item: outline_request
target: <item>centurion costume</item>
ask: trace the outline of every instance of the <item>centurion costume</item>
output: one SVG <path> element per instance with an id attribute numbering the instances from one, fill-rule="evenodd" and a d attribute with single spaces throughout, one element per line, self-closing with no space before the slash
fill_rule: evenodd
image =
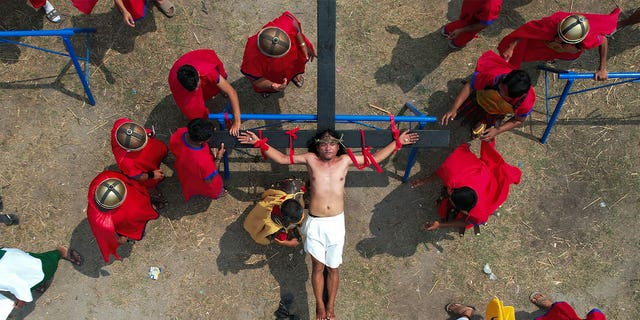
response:
<path id="1" fill-rule="evenodd" d="M 119 246 L 118 237 L 123 236 L 136 241 L 141 240 L 144 234 L 146 223 L 150 220 L 158 218 L 158 214 L 151 205 L 150 197 L 146 188 L 138 183 L 129 179 L 123 174 L 113 171 L 103 171 L 91 182 L 88 192 L 88 201 L 87 216 L 89 224 L 99 247 L 105 262 L 109 262 L 111 254 L 120 259 L 116 252 Z"/>
<path id="2" fill-rule="evenodd" d="M 126 118 L 122 118 L 115 121 L 114 125 L 111 132 L 111 146 L 118 169 L 131 178 L 136 179 L 142 174 L 151 172 L 150 177 L 159 167 L 161 162 L 166 156 L 168 152 L 167 146 L 161 141 L 153 137 L 153 131 L 146 129 L 140 125 Z M 154 188 L 162 180 L 154 179 L 148 179 L 140 182 L 147 188 Z"/>

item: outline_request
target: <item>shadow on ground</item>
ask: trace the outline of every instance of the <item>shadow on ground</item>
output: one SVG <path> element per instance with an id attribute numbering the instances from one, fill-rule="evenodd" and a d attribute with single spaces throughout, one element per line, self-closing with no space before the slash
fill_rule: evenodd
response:
<path id="1" fill-rule="evenodd" d="M 293 297 L 289 312 L 298 316 L 302 319 L 309 319 L 309 313 L 307 301 L 306 283 L 309 278 L 308 270 L 305 261 L 305 256 L 302 246 L 292 248 L 275 245 L 263 246 L 255 243 L 244 229 L 242 225 L 245 218 L 253 207 L 251 204 L 234 222 L 227 226 L 219 242 L 220 253 L 216 260 L 218 270 L 224 274 L 231 273 L 237 274 L 240 270 L 264 268 L 265 264 L 279 285 L 281 299 L 286 301 Z M 260 260 L 253 262 L 255 256 L 260 256 Z"/>
<path id="2" fill-rule="evenodd" d="M 409 92 L 429 74 L 435 70 L 451 51 L 448 47 L 447 42 L 443 40 L 439 29 L 420 38 L 413 38 L 406 32 L 395 26 L 386 26 L 386 32 L 399 36 L 396 45 L 392 51 L 392 57 L 389 63 L 379 68 L 374 74 L 377 84 L 394 83 L 400 87 L 404 93 Z"/>

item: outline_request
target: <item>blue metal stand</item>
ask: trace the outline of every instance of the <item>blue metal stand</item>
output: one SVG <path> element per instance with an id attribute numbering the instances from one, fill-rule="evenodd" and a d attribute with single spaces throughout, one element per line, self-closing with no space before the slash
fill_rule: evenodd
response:
<path id="1" fill-rule="evenodd" d="M 23 46 L 54 54 L 70 57 L 89 101 L 90 105 L 95 105 L 95 100 L 90 89 L 89 81 L 90 33 L 96 33 L 96 28 L 65 28 L 67 29 L 55 30 L 14 31 L 0 31 L 0 43 L 9 43 Z M 35 36 L 60 36 L 68 52 L 66 53 L 47 49 L 17 41 L 5 39 L 9 37 L 32 37 Z M 71 43 L 70 38 L 78 34 L 84 34 L 86 39 L 86 50 L 85 57 L 78 57 Z M 84 71 L 78 60 L 84 61 Z"/>
<path id="2" fill-rule="evenodd" d="M 547 121 L 547 126 L 540 141 L 543 144 L 545 144 L 555 123 L 564 103 L 569 95 L 577 94 L 598 89 L 622 84 L 630 82 L 640 82 L 640 72 L 632 72 L 608 73 L 608 79 L 627 79 L 625 80 L 619 81 L 581 90 L 571 91 L 571 88 L 576 79 L 594 79 L 594 73 L 576 73 L 557 69 L 542 65 L 537 67 L 545 72 L 545 101 Z M 561 94 L 550 97 L 548 91 L 548 72 L 557 74 L 559 79 L 567 81 Z M 559 99 L 554 109 L 552 116 L 549 119 L 549 111 L 548 102 L 552 99 Z"/>

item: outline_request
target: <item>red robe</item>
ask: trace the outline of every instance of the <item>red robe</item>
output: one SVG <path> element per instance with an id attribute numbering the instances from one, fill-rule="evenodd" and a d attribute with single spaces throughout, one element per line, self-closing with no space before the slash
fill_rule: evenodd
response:
<path id="1" fill-rule="evenodd" d="M 45 5 L 46 1 L 47 0 L 29 0 L 30 3 L 32 7 L 37 9 L 43 7 Z"/>
<path id="2" fill-rule="evenodd" d="M 132 16 L 134 20 L 139 20 L 144 18 L 146 10 L 146 0 L 123 0 L 123 4 L 127 10 Z M 99 0 L 72 0 L 73 5 L 81 12 L 85 14 L 90 14 L 95 6 Z"/>
<path id="3" fill-rule="evenodd" d="M 117 259 L 122 259 L 117 255 L 116 251 L 119 246 L 116 233 L 137 241 L 141 240 L 144 234 L 146 223 L 150 220 L 158 218 L 158 214 L 151 205 L 149 195 L 146 188 L 138 183 L 129 179 L 122 174 L 114 171 L 104 171 L 94 178 L 89 187 L 88 198 L 87 216 L 90 227 L 99 247 L 105 262 L 109 262 L 110 255 L 114 255 Z M 126 196 L 124 201 L 119 207 L 108 210 L 101 209 L 95 202 L 95 191 L 101 182 L 108 178 L 117 178 L 124 182 L 126 187 Z"/>
<path id="4" fill-rule="evenodd" d="M 498 17 L 501 9 L 502 0 L 464 0 L 462 6 L 459 19 L 444 26 L 444 32 L 448 34 L 458 29 L 477 23 L 481 23 L 487 26 L 491 25 Z M 458 47 L 463 47 L 476 36 L 481 31 L 467 32 L 462 33 L 452 40 L 453 44 Z"/>
<path id="5" fill-rule="evenodd" d="M 501 77 L 507 74 L 517 68 L 508 63 L 494 52 L 489 50 L 483 53 L 478 59 L 475 71 L 471 80 L 471 86 L 473 90 L 482 90 L 489 86 L 495 86 Z M 535 92 L 533 86 L 531 86 L 526 96 L 522 102 L 518 104 L 514 112 L 517 117 L 527 117 L 532 111 L 536 98 Z M 502 98 L 513 105 L 517 102 L 518 98 L 514 99 L 507 97 Z"/>
<path id="6" fill-rule="evenodd" d="M 464 143 L 457 147 L 438 169 L 436 173 L 442 180 L 444 185 L 450 191 L 455 188 L 469 187 L 475 191 L 478 199 L 474 208 L 469 211 L 466 228 L 486 223 L 488 219 L 507 198 L 509 191 L 510 184 L 516 184 L 520 183 L 521 170 L 508 164 L 489 142 L 481 141 L 480 159 L 470 149 L 469 144 Z M 437 211 L 442 219 L 446 218 L 449 202 L 443 200 Z"/>
<path id="7" fill-rule="evenodd" d="M 575 311 L 568 303 L 564 302 L 555 302 L 545 315 L 536 318 L 535 320 L 584 320 L 579 317 Z M 587 315 L 586 320 L 606 320 L 606 316 L 600 310 L 596 309 L 592 309 Z"/>
<path id="8" fill-rule="evenodd" d="M 176 158 L 175 167 L 182 189 L 184 200 L 188 201 L 192 196 L 197 195 L 215 199 L 219 198 L 223 191 L 223 182 L 221 177 L 218 173 L 213 156 L 207 143 L 203 146 L 199 148 L 194 148 L 186 143 L 187 128 L 179 128 L 170 138 L 169 148 Z M 210 183 L 205 182 L 208 179 L 213 179 Z"/>
<path id="9" fill-rule="evenodd" d="M 214 50 L 206 49 L 201 49 L 188 52 L 181 56 L 174 64 L 169 72 L 168 81 L 175 103 L 188 120 L 192 120 L 196 118 L 209 118 L 209 111 L 204 102 L 215 96 L 220 92 L 218 85 L 220 77 L 227 78 L 227 74 L 221 61 Z M 200 76 L 200 85 L 193 91 L 189 91 L 182 86 L 177 78 L 177 69 L 186 64 L 193 66 L 198 72 Z"/>
<path id="10" fill-rule="evenodd" d="M 127 176 L 134 179 L 146 172 L 158 169 L 161 161 L 165 158 L 168 152 L 167 146 L 159 140 L 149 136 L 146 146 L 141 150 L 128 152 L 117 143 L 116 136 L 116 130 L 121 124 L 132 121 L 127 118 L 122 118 L 115 121 L 111 134 L 111 145 L 112 149 L 118 169 Z M 148 188 L 153 188 L 161 181 L 156 179 L 148 179 L 139 182 Z"/>
<path id="11" fill-rule="evenodd" d="M 258 48 L 257 41 L 258 33 L 249 38 L 246 45 L 241 66 L 241 72 L 247 77 L 252 80 L 264 78 L 276 83 L 282 83 L 285 77 L 290 82 L 296 75 L 304 73 L 307 59 L 304 53 L 299 47 L 296 42 L 295 37 L 301 30 L 301 24 L 292 13 L 285 11 L 281 16 L 263 26 L 263 29 L 272 26 L 278 27 L 287 33 L 291 41 L 291 46 L 289 51 L 284 56 L 277 58 L 269 57 L 261 53 Z M 303 35 L 304 40 L 308 49 L 314 52 L 314 48 L 308 38 Z M 255 92 L 273 92 L 273 90 L 265 90 L 254 86 Z"/>
<path id="12" fill-rule="evenodd" d="M 520 40 L 514 49 L 513 54 L 508 62 L 519 69 L 522 62 L 537 61 L 549 61 L 557 59 L 568 60 L 574 60 L 581 56 L 584 50 L 594 48 L 601 45 L 605 36 L 610 34 L 616 29 L 618 17 L 620 9 L 616 8 L 609 15 L 577 13 L 587 18 L 590 26 L 590 29 L 586 37 L 580 44 L 580 51 L 576 53 L 563 53 L 557 52 L 546 46 L 546 42 L 554 40 L 558 34 L 558 24 L 566 17 L 576 13 L 564 12 L 557 12 L 540 20 L 530 21 L 521 26 L 502 39 L 498 46 L 498 51 L 502 54 L 516 39 Z"/>

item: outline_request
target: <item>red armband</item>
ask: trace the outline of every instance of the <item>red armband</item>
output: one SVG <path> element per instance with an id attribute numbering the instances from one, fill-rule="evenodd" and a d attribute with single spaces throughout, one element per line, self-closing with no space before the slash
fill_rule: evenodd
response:
<path id="1" fill-rule="evenodd" d="M 394 154 L 398 150 L 402 148 L 402 143 L 399 139 L 400 131 L 396 126 L 393 114 L 389 114 L 390 120 L 390 126 L 393 136 L 395 143 Z"/>
<path id="2" fill-rule="evenodd" d="M 270 148 L 268 144 L 267 145 L 268 138 L 262 138 L 262 130 L 259 130 L 258 133 L 259 138 L 256 142 L 252 143 L 255 148 L 259 148 L 262 156 L 265 161 L 267 157 L 265 153 Z"/>

